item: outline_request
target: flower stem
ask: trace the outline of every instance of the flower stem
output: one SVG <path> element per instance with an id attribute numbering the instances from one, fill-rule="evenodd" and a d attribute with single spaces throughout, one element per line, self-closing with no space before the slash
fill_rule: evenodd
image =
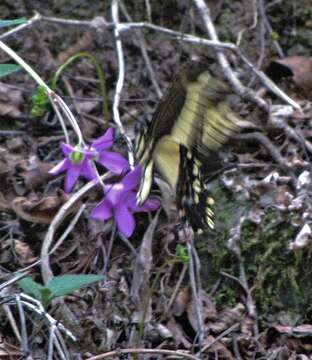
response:
<path id="1" fill-rule="evenodd" d="M 79 52 L 72 56 L 58 68 L 52 80 L 51 87 L 54 90 L 56 90 L 58 81 L 61 74 L 65 69 L 67 67 L 76 60 L 84 57 L 89 59 L 95 67 L 100 84 L 100 88 L 103 100 L 103 105 L 102 110 L 104 119 L 107 126 L 108 126 L 110 117 L 109 114 L 108 103 L 106 83 L 105 78 L 105 74 L 96 57 L 89 53 L 90 52 Z"/>

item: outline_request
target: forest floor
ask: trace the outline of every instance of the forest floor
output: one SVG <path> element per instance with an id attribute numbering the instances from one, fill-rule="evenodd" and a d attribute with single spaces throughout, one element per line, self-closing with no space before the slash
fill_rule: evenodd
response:
<path id="1" fill-rule="evenodd" d="M 312 230 L 311 180 L 312 132 L 312 7 L 310 1 L 208 0 L 211 18 L 221 42 L 237 44 L 241 51 L 256 68 L 266 73 L 301 109 L 293 109 L 252 71 L 235 52 L 224 51 L 239 80 L 268 105 L 266 111 L 247 97 L 236 100 L 236 111 L 255 127 L 233 137 L 219 155 L 225 165 L 208 184 L 216 203 L 216 230 L 190 241 L 185 234 L 177 231 L 179 222 L 174 201 L 163 182 L 158 181 L 154 193 L 161 198 L 161 208 L 157 212 L 135 214 L 136 228 L 129 239 L 119 233 L 113 221 L 100 222 L 90 218 L 90 212 L 103 196 L 101 187 L 85 188 L 87 182 L 80 178 L 71 194 L 64 193 L 64 176 L 53 176 L 48 172 L 63 159 L 59 145 L 64 135 L 57 116 L 50 105 L 40 102 L 37 84 L 23 69 L 0 79 L 0 359 L 96 359 L 103 359 L 312 359 Z M 114 151 L 127 157 L 127 145 L 113 113 L 113 104 L 120 72 L 111 17 L 111 1 L 62 0 L 58 1 L 3 0 L 0 4 L 1 20 L 36 17 L 23 29 L 8 35 L 3 27 L 0 39 L 12 48 L 51 86 L 59 68 L 68 61 L 55 82 L 55 89 L 74 114 L 86 142 L 90 143 L 104 134 L 109 126 L 115 129 Z M 151 119 L 162 94 L 181 67 L 191 59 L 204 61 L 224 79 L 223 69 L 219 66 L 214 48 L 190 42 L 153 29 L 131 30 L 121 33 L 125 74 L 119 107 L 120 118 L 128 138 L 135 142 L 137 124 Z M 203 38 L 208 38 L 201 13 L 195 5 L 198 1 L 124 0 L 119 9 L 120 22 L 144 22 Z M 22 289 L 41 301 L 50 289 L 39 287 L 49 278 L 80 274 L 101 274 L 102 280 L 47 302 L 45 308 L 21 293 Z M 36 283 L 22 285 L 6 283 L 25 271 Z M 0 63 L 13 63 L 12 58 L 0 50 Z M 67 123 L 70 144 L 75 145 L 76 133 Z M 103 97 L 103 83 L 97 67 L 104 72 L 106 93 Z"/>

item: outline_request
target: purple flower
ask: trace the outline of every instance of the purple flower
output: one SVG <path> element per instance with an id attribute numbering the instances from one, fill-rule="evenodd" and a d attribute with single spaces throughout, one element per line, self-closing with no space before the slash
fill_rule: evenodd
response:
<path id="1" fill-rule="evenodd" d="M 120 182 L 110 185 L 105 185 L 105 189 L 106 195 L 102 201 L 92 210 L 91 215 L 92 218 L 104 221 L 114 217 L 119 231 L 126 237 L 130 237 L 135 229 L 135 221 L 133 213 L 138 212 L 146 212 L 156 210 L 160 204 L 157 199 L 149 199 L 141 206 L 137 206 L 136 201 L 136 192 L 135 190 L 140 181 L 141 167 L 137 166 L 134 170 L 129 172 Z"/>
<path id="2" fill-rule="evenodd" d="M 78 147 L 80 146 L 73 147 L 62 142 L 60 146 L 65 158 L 58 164 L 49 171 L 50 174 L 57 175 L 65 171 L 66 171 L 65 186 L 65 192 L 70 192 L 74 186 L 79 176 L 81 175 L 88 180 L 96 179 L 96 174 L 93 162 L 94 161 L 115 173 L 120 174 L 127 171 L 129 167 L 128 161 L 118 153 L 105 150 L 109 148 L 113 145 L 113 131 L 110 127 L 103 136 L 91 143 L 91 146 Z"/>

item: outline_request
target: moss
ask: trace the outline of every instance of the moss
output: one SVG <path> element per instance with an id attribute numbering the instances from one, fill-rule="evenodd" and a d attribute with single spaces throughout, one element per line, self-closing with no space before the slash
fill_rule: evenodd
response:
<path id="1" fill-rule="evenodd" d="M 264 217 L 260 225 L 256 225 L 247 220 L 243 225 L 241 231 L 241 250 L 248 282 L 255 300 L 260 318 L 266 319 L 273 314 L 286 312 L 289 318 L 293 318 L 310 321 L 312 320 L 312 289 L 310 285 L 312 268 L 312 247 L 301 251 L 295 252 L 288 250 L 288 244 L 295 236 L 298 230 L 293 228 L 290 223 L 290 215 L 280 213 L 276 211 L 269 211 Z M 237 201 L 225 191 L 219 189 L 214 194 L 218 206 L 216 226 L 216 231 L 205 237 L 200 238 L 196 243 L 201 260 L 204 286 L 209 293 L 218 281 L 220 281 L 217 291 L 213 295 L 213 299 L 219 307 L 233 306 L 240 299 L 242 291 L 238 284 L 228 279 L 220 277 L 220 271 L 228 273 L 238 278 L 239 274 L 237 259 L 226 247 L 226 243 L 229 236 L 229 231 L 243 213 L 247 211 L 250 206 L 249 202 Z"/>

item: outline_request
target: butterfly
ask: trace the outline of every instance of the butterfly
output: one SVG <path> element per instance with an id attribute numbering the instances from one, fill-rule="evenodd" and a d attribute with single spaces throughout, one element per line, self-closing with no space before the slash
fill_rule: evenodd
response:
<path id="1" fill-rule="evenodd" d="M 151 190 L 154 170 L 155 167 L 176 195 L 177 208 L 182 219 L 189 223 L 195 232 L 199 233 L 214 228 L 214 200 L 210 195 L 204 180 L 204 173 L 203 168 L 208 169 L 210 163 L 213 168 L 213 162 L 217 152 L 232 135 L 239 131 L 243 122 L 239 115 L 232 111 L 226 100 L 226 96 L 232 92 L 229 86 L 223 81 L 212 75 L 205 64 L 197 62 L 191 62 L 180 71 L 176 76 L 158 105 L 150 123 L 142 127 L 137 138 L 135 148 L 135 156 L 137 163 L 142 166 L 142 172 L 140 185 L 137 195 L 137 201 L 139 205 L 145 202 Z"/>

